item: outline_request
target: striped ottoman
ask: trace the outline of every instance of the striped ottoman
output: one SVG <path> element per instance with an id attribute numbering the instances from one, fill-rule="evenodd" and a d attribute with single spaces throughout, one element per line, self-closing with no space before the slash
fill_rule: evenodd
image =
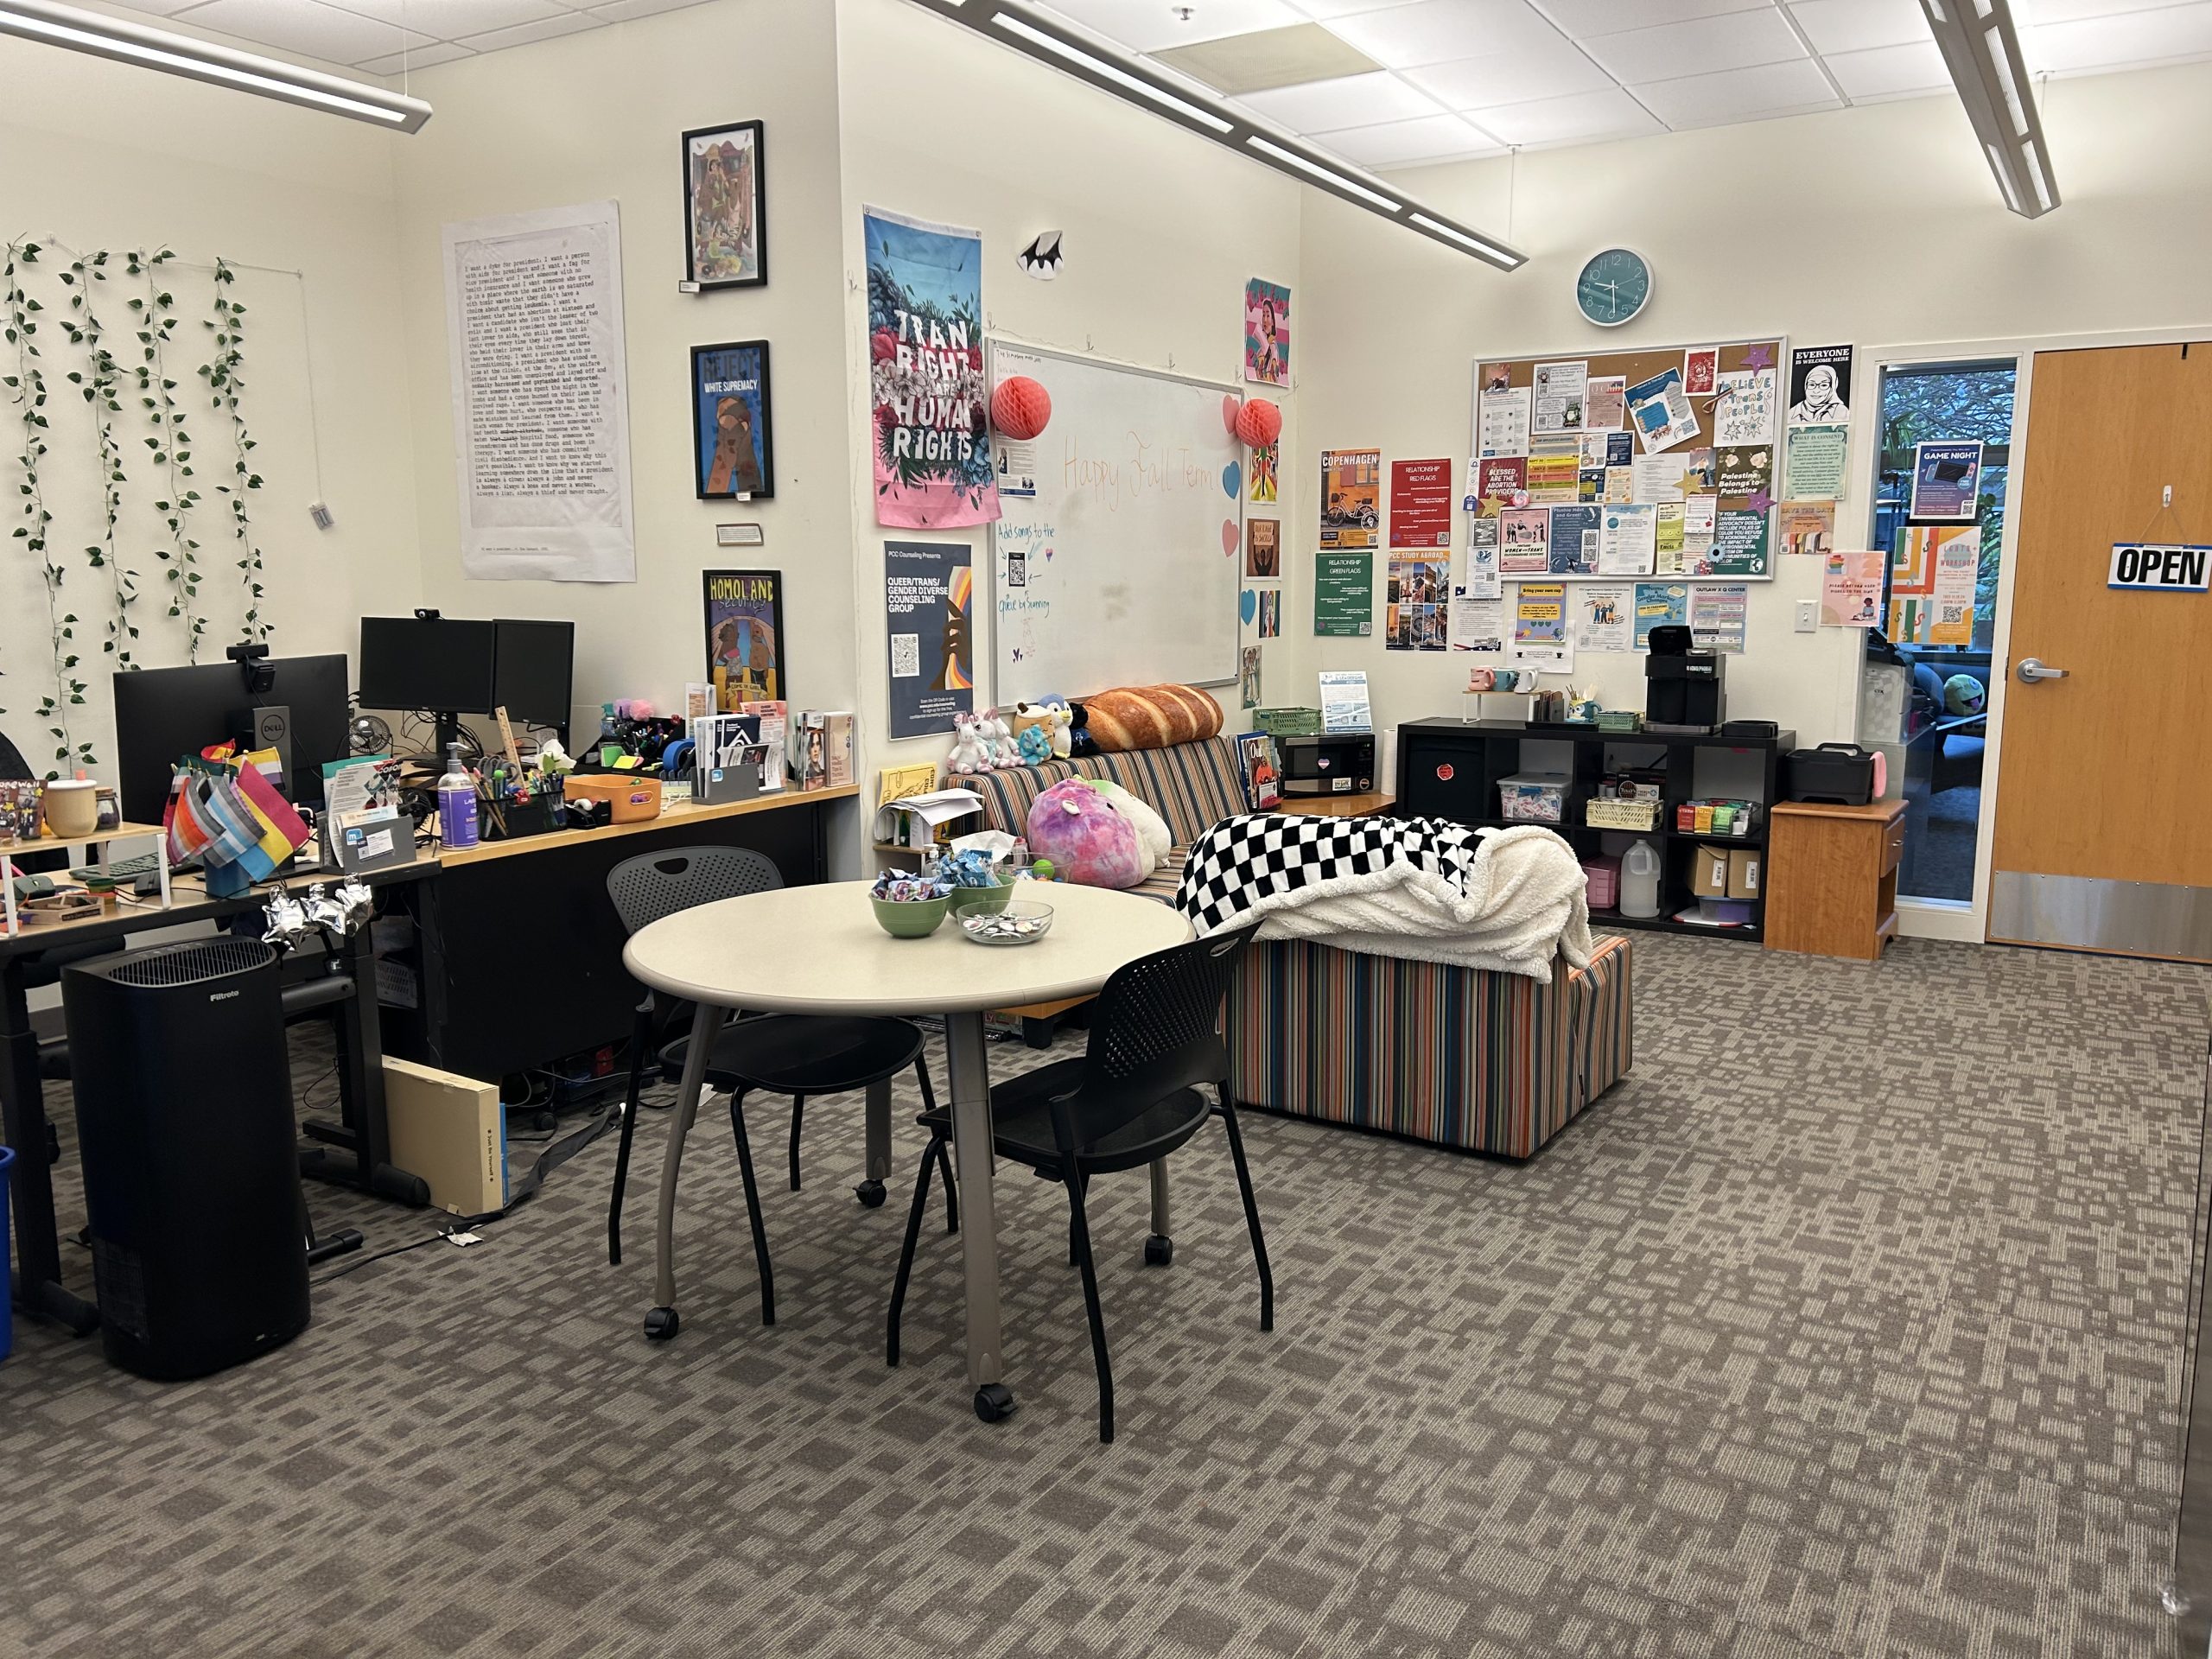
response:
<path id="1" fill-rule="evenodd" d="M 1599 937 L 1589 966 L 1574 970 L 1560 961 L 1548 984 L 1519 976 L 1351 952 L 1307 941 L 1261 941 L 1247 953 L 1230 994 L 1231 1090 L 1238 1106 L 1359 1128 L 1427 1143 L 1516 1159 L 1529 1158 L 1629 1069 L 1632 1055 L 1630 945 L 1625 938 Z"/>

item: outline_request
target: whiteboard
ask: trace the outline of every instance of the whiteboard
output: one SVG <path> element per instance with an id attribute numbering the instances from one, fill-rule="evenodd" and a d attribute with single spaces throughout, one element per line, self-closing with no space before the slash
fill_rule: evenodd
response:
<path id="1" fill-rule="evenodd" d="M 1002 515 L 992 532 L 995 701 L 1003 706 L 1053 692 L 1075 698 L 1118 686 L 1164 683 L 1227 683 L 1237 677 L 1243 449 L 1229 430 L 1224 408 L 1238 397 L 1233 387 L 993 340 L 990 383 L 1024 374 L 1044 385 L 1052 402 L 1047 429 L 1027 445 L 993 434 Z"/>

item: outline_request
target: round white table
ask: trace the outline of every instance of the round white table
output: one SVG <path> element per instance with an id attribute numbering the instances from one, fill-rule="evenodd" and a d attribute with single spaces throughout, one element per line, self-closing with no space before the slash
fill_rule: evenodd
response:
<path id="1" fill-rule="evenodd" d="M 968 1370 L 979 1414 L 994 1421 L 1013 1408 L 1002 1376 L 988 1078 L 982 1014 L 988 1010 L 1096 994 L 1122 965 L 1191 938 L 1189 921 L 1172 906 L 1128 893 L 1050 882 L 1035 890 L 1054 910 L 1053 929 L 1033 944 L 991 947 L 967 939 L 952 918 L 927 939 L 893 939 L 874 920 L 866 882 L 787 887 L 701 906 L 653 923 L 630 938 L 623 957 L 632 976 L 652 988 L 698 1004 L 664 1164 L 658 1217 L 656 1300 L 661 1307 L 674 1306 L 673 1214 L 683 1147 L 701 1104 L 707 1058 L 729 1011 L 858 1015 L 944 1014 L 965 1272 Z M 888 1092 L 871 1103 L 871 1177 L 880 1133 L 887 1154 Z"/>

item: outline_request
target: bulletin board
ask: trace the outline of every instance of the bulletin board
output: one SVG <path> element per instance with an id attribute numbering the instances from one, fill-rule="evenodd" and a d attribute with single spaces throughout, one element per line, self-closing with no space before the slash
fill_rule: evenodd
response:
<path id="1" fill-rule="evenodd" d="M 991 342 L 991 383 L 1020 373 L 1040 381 L 1052 399 L 1047 429 L 1027 444 L 994 438 L 1002 516 L 993 529 L 995 698 L 1001 705 L 1053 694 L 1077 697 L 1112 687 L 1162 683 L 1229 685 L 1237 679 L 1243 449 L 1226 425 L 1236 387 L 995 340 Z"/>
<path id="2" fill-rule="evenodd" d="M 1736 582 L 1772 580 L 1778 552 L 1774 522 L 1789 374 L 1787 340 L 1780 336 L 1677 346 L 1481 359 L 1475 365 L 1473 463 L 1465 493 L 1478 518 L 1497 518 L 1502 576 L 1558 581 L 1677 577 Z"/>

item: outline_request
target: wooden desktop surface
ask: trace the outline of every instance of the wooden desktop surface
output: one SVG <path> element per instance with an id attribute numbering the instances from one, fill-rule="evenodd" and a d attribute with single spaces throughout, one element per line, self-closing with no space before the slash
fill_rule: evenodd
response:
<path id="1" fill-rule="evenodd" d="M 857 784 L 810 791 L 787 790 L 770 792 L 743 800 L 716 804 L 685 801 L 671 804 L 656 817 L 583 830 L 563 830 L 498 842 L 486 842 L 470 849 L 439 852 L 435 855 L 442 867 L 457 867 L 536 852 L 554 850 L 586 842 L 599 843 L 627 836 L 799 805 L 856 798 L 861 791 Z"/>
<path id="2" fill-rule="evenodd" d="M 1395 796 L 1387 792 L 1377 791 L 1355 794 L 1284 795 L 1274 810 L 1284 814 L 1354 817 L 1388 812 L 1395 804 Z"/>

